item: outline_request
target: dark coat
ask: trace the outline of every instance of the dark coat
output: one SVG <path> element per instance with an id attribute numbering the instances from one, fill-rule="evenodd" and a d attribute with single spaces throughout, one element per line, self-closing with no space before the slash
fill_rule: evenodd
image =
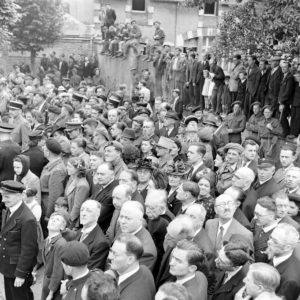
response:
<path id="1" fill-rule="evenodd" d="M 278 69 L 272 74 L 271 75 L 272 70 L 270 73 L 268 84 L 268 95 L 267 93 L 268 102 L 270 102 L 270 104 L 277 105 L 278 101 L 278 97 L 280 88 L 280 84 L 282 80 L 283 76 L 283 74 L 280 66 Z"/>
<path id="2" fill-rule="evenodd" d="M 253 99 L 257 93 L 261 76 L 261 72 L 259 68 L 255 63 L 252 68 L 249 68 L 247 74 L 248 72 L 247 81 L 247 85 L 246 89 Z"/>
<path id="3" fill-rule="evenodd" d="M 233 300 L 235 296 L 236 293 L 241 289 L 244 284 L 243 280 L 246 276 L 249 268 L 249 264 L 245 264 L 239 272 L 237 273 L 232 277 L 225 283 L 223 283 L 224 280 L 225 272 L 221 272 L 217 277 L 217 280 L 214 293 L 211 299 L 212 300 Z"/>
<path id="4" fill-rule="evenodd" d="M 60 258 L 60 251 L 63 245 L 66 244 L 66 241 L 60 234 L 55 237 L 51 239 L 51 243 L 46 248 L 46 240 L 44 243 L 42 251 L 42 257 L 45 269 L 44 272 L 44 277 L 42 291 L 42 295 L 41 300 L 45 300 L 48 295 L 50 290 L 58 293 L 59 295 L 60 283 L 64 276 L 64 273 Z"/>
<path id="5" fill-rule="evenodd" d="M 253 187 L 250 187 L 245 193 L 246 196 L 244 201 L 243 201 L 241 209 L 249 221 L 250 221 L 253 219 L 255 206 L 258 198 L 256 190 L 255 191 Z"/>
<path id="6" fill-rule="evenodd" d="M 277 266 L 276 267 L 281 276 L 281 279 L 280 284 L 276 291 L 276 295 L 277 294 L 280 296 L 285 296 L 285 300 L 292 300 L 296 299 L 299 295 L 300 291 L 300 262 L 293 254 L 291 257 Z"/>
<path id="7" fill-rule="evenodd" d="M 172 276 L 169 271 L 170 271 L 170 267 L 169 264 L 170 260 L 170 256 L 173 250 L 173 248 L 172 247 L 168 247 L 165 252 L 162 259 L 158 273 L 155 280 L 156 287 L 158 288 L 163 284 L 166 282 L 171 280 Z"/>
<path id="8" fill-rule="evenodd" d="M 180 96 L 176 99 L 175 99 L 173 104 L 174 110 L 177 114 L 180 119 L 182 118 L 183 108 L 183 101 L 181 96 Z"/>
<path id="9" fill-rule="evenodd" d="M 257 100 L 263 105 L 265 102 L 265 98 L 267 93 L 268 87 L 268 82 L 270 74 L 270 68 L 267 68 L 263 74 L 261 71 L 261 76 L 258 88 L 257 96 Z"/>
<path id="10" fill-rule="evenodd" d="M 118 185 L 118 182 L 119 181 L 115 180 L 112 182 L 102 190 L 98 191 L 95 192 L 91 197 L 91 199 L 98 201 L 101 205 L 101 211 L 100 216 L 98 220 L 99 225 L 103 231 L 105 233 L 110 223 L 114 209 L 114 207 L 112 201 L 112 193 L 114 188 Z"/>
<path id="11" fill-rule="evenodd" d="M 119 287 L 120 297 L 121 300 L 153 300 L 155 295 L 155 289 L 154 280 L 152 275 L 148 268 L 144 266 L 140 266 L 139 270 L 131 276 L 124 281 L 120 283 Z"/>
<path id="12" fill-rule="evenodd" d="M 279 103 L 288 106 L 291 104 L 293 97 L 294 92 L 294 88 L 295 82 L 294 77 L 289 71 L 283 78 L 283 79 L 280 84 L 280 88 L 278 98 Z"/>
<path id="13" fill-rule="evenodd" d="M 174 216 L 176 216 L 180 210 L 182 206 L 182 205 L 181 201 L 176 198 L 177 194 L 177 190 L 176 190 L 169 196 L 168 196 L 167 200 L 167 204 L 168 208 Z"/>
<path id="14" fill-rule="evenodd" d="M 188 82 L 190 84 L 194 84 L 196 83 L 198 68 L 198 62 L 195 60 L 191 60 L 193 61 L 189 61 L 187 66 L 186 73 L 186 82 Z"/>
<path id="15" fill-rule="evenodd" d="M 67 62 L 63 60 L 61 64 L 59 64 L 60 68 L 59 69 L 60 72 L 62 77 L 63 77 L 67 76 L 68 72 L 68 64 Z"/>
<path id="16" fill-rule="evenodd" d="M 73 280 L 68 281 L 67 284 L 67 289 L 68 291 L 64 299 L 65 300 L 82 300 L 81 293 L 83 286 L 90 275 L 88 272 L 88 274 L 80 278 Z"/>
<path id="17" fill-rule="evenodd" d="M 30 160 L 30 169 L 33 173 L 39 177 L 41 176 L 42 171 L 44 167 L 48 162 L 48 160 L 46 159 L 42 150 L 40 147 L 37 146 L 35 147 L 30 148 L 22 153 L 24 155 L 28 156 Z"/>
<path id="18" fill-rule="evenodd" d="M 31 272 L 36 263 L 36 258 L 38 253 L 37 234 L 37 226 L 35 217 L 25 203 L 22 203 L 20 207 L 11 215 L 6 224 L 4 224 L 4 217 L 0 236 L 0 271 L 6 278 L 13 278 L 17 277 L 25 279 Z"/>
<path id="19" fill-rule="evenodd" d="M 251 229 L 251 226 L 249 221 L 242 210 L 239 208 L 237 208 L 235 212 L 233 217 L 234 217 L 235 221 L 236 220 L 245 227 L 249 230 Z"/>
<path id="20" fill-rule="evenodd" d="M 214 252 L 213 247 L 213 245 L 205 230 L 206 229 L 201 229 L 196 235 L 193 239 L 193 242 L 197 244 L 200 249 L 204 250 L 205 253 L 212 253 Z"/>
<path id="21" fill-rule="evenodd" d="M 15 156 L 19 155 L 21 151 L 21 147 L 17 144 L 11 141 L 12 140 L 6 140 L 8 141 L 4 141 L 0 142 L 0 182 L 6 180 L 13 180 L 14 178 L 14 173 L 13 164 L 12 162 L 15 157 Z"/>
<path id="22" fill-rule="evenodd" d="M 225 75 L 223 69 L 219 66 L 215 64 L 213 64 L 210 69 L 211 72 L 215 74 L 215 75 L 212 80 L 215 84 L 217 88 L 218 87 L 224 84 Z"/>
<path id="23" fill-rule="evenodd" d="M 82 242 L 83 243 L 87 246 L 90 254 L 90 257 L 88 263 L 88 268 L 91 270 L 97 268 L 104 270 L 105 265 L 109 250 L 109 244 L 107 239 L 100 227 L 97 225 L 88 235 Z M 83 231 L 79 230 L 76 238 L 79 242 L 81 236 L 82 232 Z"/>
<path id="24" fill-rule="evenodd" d="M 187 290 L 190 296 L 189 299 L 192 300 L 203 300 L 207 299 L 207 287 L 208 283 L 206 278 L 204 274 L 202 272 L 198 271 L 195 273 L 195 277 L 183 283 L 183 285 Z"/>

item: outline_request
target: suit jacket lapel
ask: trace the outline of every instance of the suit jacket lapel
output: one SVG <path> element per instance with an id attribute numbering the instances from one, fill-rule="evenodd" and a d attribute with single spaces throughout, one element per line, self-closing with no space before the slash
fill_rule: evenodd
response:
<path id="1" fill-rule="evenodd" d="M 20 207 L 11 215 L 6 224 L 3 224 L 2 231 L 1 229 L 1 234 L 4 234 L 13 228 L 16 224 L 19 216 L 23 210 L 25 205 L 23 202 Z"/>

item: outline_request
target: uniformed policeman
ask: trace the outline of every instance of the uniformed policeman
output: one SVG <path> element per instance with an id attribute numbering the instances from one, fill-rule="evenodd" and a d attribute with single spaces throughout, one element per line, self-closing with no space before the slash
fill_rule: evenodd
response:
<path id="1" fill-rule="evenodd" d="M 32 283 L 32 270 L 36 263 L 36 258 L 38 253 L 37 234 L 37 227 L 36 220 L 31 211 L 22 200 L 22 193 L 26 187 L 22 183 L 10 180 L 0 182 L 0 191 L 2 195 L 2 200 L 7 209 L 3 212 L 2 227 L 0 233 L 0 272 L 4 277 L 5 295 L 7 300 L 33 300 L 33 294 L 30 287 Z"/>

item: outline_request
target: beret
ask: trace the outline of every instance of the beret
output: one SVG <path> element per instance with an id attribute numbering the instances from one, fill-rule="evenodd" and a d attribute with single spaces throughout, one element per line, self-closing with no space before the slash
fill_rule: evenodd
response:
<path id="1" fill-rule="evenodd" d="M 282 145 L 281 150 L 289 150 L 293 152 L 296 152 L 297 148 L 298 147 L 294 144 L 290 143 L 284 143 L 286 144 Z"/>
<path id="2" fill-rule="evenodd" d="M 140 102 L 138 102 L 136 103 L 138 107 L 142 107 L 146 108 L 148 104 L 149 103 Z"/>
<path id="3" fill-rule="evenodd" d="M 22 193 L 26 188 L 22 183 L 17 181 L 11 180 L 5 180 L 0 183 L 0 190 L 1 192 L 16 193 Z"/>
<path id="4" fill-rule="evenodd" d="M 49 151 L 55 154 L 59 155 L 61 153 L 62 149 L 60 144 L 57 140 L 53 138 L 50 138 L 46 140 L 46 146 Z"/>
<path id="5" fill-rule="evenodd" d="M 260 145 L 260 141 L 256 136 L 253 135 L 247 136 L 244 141 L 243 144 L 244 147 L 244 143 L 249 140 L 254 142 L 258 145 Z"/>
<path id="6" fill-rule="evenodd" d="M 83 95 L 76 93 L 75 92 L 72 96 L 72 99 L 76 101 L 82 102 L 83 100 Z"/>
<path id="7" fill-rule="evenodd" d="M 133 122 L 134 121 L 140 124 L 141 125 L 143 125 L 143 123 L 145 119 L 146 118 L 139 116 L 137 116 L 133 118 Z"/>
<path id="8" fill-rule="evenodd" d="M 146 114 L 147 114 L 149 117 L 151 113 L 150 110 L 145 107 L 142 107 L 138 110 L 137 115 Z"/>
<path id="9" fill-rule="evenodd" d="M 122 133 L 121 137 L 123 137 L 133 140 L 135 139 L 135 131 L 133 129 L 129 128 L 125 128 L 123 132 Z"/>
<path id="10" fill-rule="evenodd" d="M 261 103 L 258 101 L 253 102 L 250 106 L 251 109 L 254 105 L 259 105 L 261 108 Z"/>
<path id="11" fill-rule="evenodd" d="M 225 154 L 229 149 L 233 149 L 239 152 L 240 153 L 241 153 L 245 150 L 244 149 L 240 144 L 236 143 L 229 143 L 225 145 L 224 150 Z"/>
<path id="12" fill-rule="evenodd" d="M 123 150 L 123 145 L 120 143 L 116 141 L 110 141 L 106 143 L 104 147 L 104 149 L 111 146 L 115 148 L 117 151 L 122 152 Z"/>
<path id="13" fill-rule="evenodd" d="M 241 107 L 242 105 L 241 101 L 234 101 L 232 104 L 233 107 L 236 103 L 237 104 Z"/>
<path id="14" fill-rule="evenodd" d="M 69 266 L 76 267 L 87 265 L 89 258 L 89 251 L 87 247 L 84 243 L 77 241 L 70 241 L 63 245 L 61 251 L 61 261 L 65 264 Z"/>

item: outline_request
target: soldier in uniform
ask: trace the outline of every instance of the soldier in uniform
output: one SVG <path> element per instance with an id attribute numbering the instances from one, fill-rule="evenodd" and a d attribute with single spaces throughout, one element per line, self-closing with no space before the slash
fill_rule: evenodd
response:
<path id="1" fill-rule="evenodd" d="M 241 108 L 242 104 L 240 101 L 236 101 L 232 103 L 233 111 L 233 112 L 228 115 L 225 119 L 224 124 L 225 128 L 227 128 L 229 136 L 229 142 L 233 143 L 237 143 L 241 144 L 242 139 L 241 138 L 241 133 L 244 131 L 246 123 L 246 116 L 242 113 Z"/>
<path id="2" fill-rule="evenodd" d="M 9 104 L 9 114 L 11 118 L 12 116 L 14 126 L 15 126 L 11 134 L 12 140 L 18 144 L 22 147 L 22 150 L 25 150 L 26 147 L 29 139 L 28 136 L 30 131 L 30 127 L 26 120 L 22 115 L 23 104 L 22 102 L 14 101 L 10 101 Z"/>
<path id="3" fill-rule="evenodd" d="M 253 103 L 252 102 L 251 106 L 253 113 L 249 119 L 246 125 L 246 129 L 248 130 L 250 136 L 256 137 L 257 139 L 258 135 L 258 122 L 262 121 L 264 118 L 263 114 L 261 112 L 261 103 L 257 101 Z"/>
<path id="4" fill-rule="evenodd" d="M 241 168 L 241 160 L 240 162 L 241 155 L 244 149 L 243 148 L 240 144 L 236 143 L 229 143 L 224 147 L 225 157 L 226 157 L 225 162 L 221 165 L 216 174 L 217 176 L 217 183 L 216 188 L 218 193 L 221 194 L 229 187 L 232 185 L 232 179 L 235 172 L 240 166 Z"/>
<path id="5" fill-rule="evenodd" d="M 258 123 L 258 135 L 260 139 L 261 143 L 261 149 L 264 153 L 264 157 L 274 159 L 278 158 L 280 146 L 280 138 L 283 133 L 283 130 L 280 123 L 278 119 L 272 117 L 273 111 L 271 105 L 265 105 L 263 110 L 264 119 Z"/>
<path id="6" fill-rule="evenodd" d="M 35 217 L 27 206 L 22 200 L 22 192 L 26 189 L 22 183 L 10 180 L 1 182 L 0 189 L 3 202 L 7 208 L 5 212 L 0 233 L 0 272 L 4 277 L 5 295 L 7 300 L 33 300 L 33 294 L 30 288 L 32 281 L 32 270 L 36 263 L 36 258 L 38 253 L 37 234 L 37 226 Z"/>
<path id="7" fill-rule="evenodd" d="M 173 163 L 173 161 L 172 157 L 170 153 L 174 146 L 174 141 L 168 138 L 161 136 L 156 146 L 157 155 L 159 159 L 158 158 L 158 163 L 159 167 L 158 167 L 161 172 L 168 173 L 172 167 Z"/>

